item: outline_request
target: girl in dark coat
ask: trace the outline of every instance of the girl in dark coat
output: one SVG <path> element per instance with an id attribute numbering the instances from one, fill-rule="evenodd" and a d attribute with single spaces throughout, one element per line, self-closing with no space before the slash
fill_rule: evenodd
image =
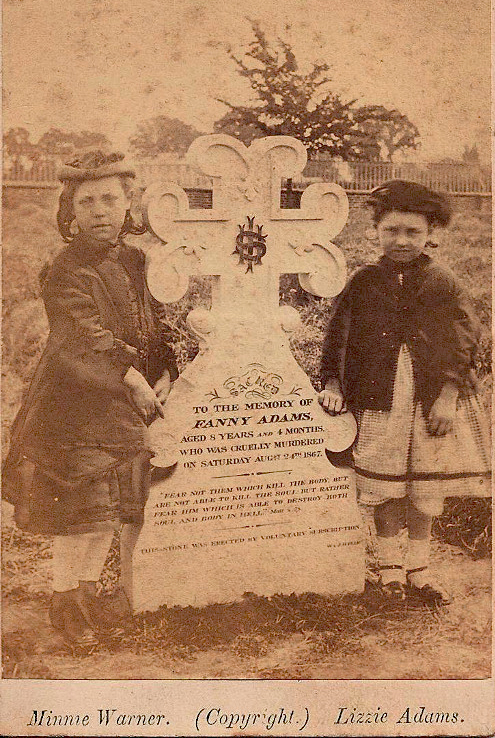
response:
<path id="1" fill-rule="evenodd" d="M 133 222 L 129 212 L 130 181 L 135 175 L 119 154 L 106 156 L 99 152 L 92 152 L 64 167 L 59 176 L 64 185 L 57 217 L 60 233 L 68 244 L 42 276 L 42 294 L 50 326 L 48 342 L 12 431 L 11 447 L 4 471 L 5 498 L 14 503 L 17 526 L 32 532 L 55 536 L 53 550 L 54 593 L 50 610 L 51 623 L 72 643 L 85 648 L 95 645 L 101 612 L 96 595 L 96 587 L 116 529 L 124 522 L 122 540 L 133 539 L 140 525 L 148 492 L 149 454 L 146 442 L 146 427 L 156 416 L 163 416 L 162 404 L 178 374 L 174 354 L 166 342 L 166 329 L 160 319 L 159 307 L 147 290 L 144 277 L 144 253 L 122 241 L 125 233 L 144 233 Z"/>
<path id="2" fill-rule="evenodd" d="M 381 573 L 380 585 L 384 595 L 403 601 L 408 593 L 435 604 L 447 604 L 451 598 L 431 576 L 428 568 L 432 517 L 442 512 L 444 496 L 489 494 L 489 456 L 486 426 L 477 393 L 474 366 L 480 332 L 465 294 L 452 273 L 434 263 L 424 252 L 432 227 L 448 225 L 451 215 L 447 201 L 440 195 L 419 184 L 394 179 L 373 191 L 369 201 L 383 255 L 378 263 L 359 269 L 337 300 L 323 346 L 321 405 L 334 415 L 349 407 L 355 414 L 359 430 L 353 453 L 358 492 L 361 502 L 373 505 L 377 536 L 377 548 Z M 404 572 L 400 543 L 400 533 L 404 520 L 409 533 Z"/>

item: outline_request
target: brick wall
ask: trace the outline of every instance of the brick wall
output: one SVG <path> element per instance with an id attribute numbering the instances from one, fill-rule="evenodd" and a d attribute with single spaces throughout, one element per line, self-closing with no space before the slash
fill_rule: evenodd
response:
<path id="1" fill-rule="evenodd" d="M 56 212 L 59 192 L 59 188 L 40 188 L 3 186 L 3 208 L 15 209 L 26 205 L 34 205 Z M 452 195 L 450 197 L 454 211 L 468 214 L 483 213 L 488 215 L 491 211 L 491 197 L 475 195 L 471 196 Z M 211 190 L 199 189 L 187 189 L 191 208 L 211 207 L 212 201 L 212 195 Z M 362 217 L 367 210 L 364 206 L 366 195 L 356 194 L 349 194 L 350 219 Z M 281 198 L 281 207 L 296 206 L 300 202 L 301 192 L 296 190 L 289 193 L 282 191 Z"/>
<path id="2" fill-rule="evenodd" d="M 490 196 L 470 195 L 450 195 L 449 198 L 454 212 L 471 213 L 482 213 L 487 214 L 491 213 L 492 203 Z M 348 194 L 350 213 L 357 213 L 363 209 L 367 195 L 355 194 Z"/>

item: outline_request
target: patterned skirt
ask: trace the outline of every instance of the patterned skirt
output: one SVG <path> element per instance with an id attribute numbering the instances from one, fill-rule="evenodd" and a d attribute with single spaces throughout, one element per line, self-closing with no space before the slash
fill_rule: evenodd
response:
<path id="1" fill-rule="evenodd" d="M 358 495 L 361 503 L 372 505 L 380 504 L 392 498 L 409 497 L 416 508 L 429 515 L 442 514 L 444 497 L 459 496 L 489 497 L 491 493 L 490 451 L 487 421 L 479 399 L 476 395 L 458 400 L 453 432 L 439 437 L 431 435 L 428 431 L 420 403 L 414 401 L 414 381 L 411 357 L 405 344 L 400 350 L 394 386 L 392 407 L 390 411 L 360 410 L 355 413 L 359 429 L 357 441 L 353 451 Z"/>
<path id="2" fill-rule="evenodd" d="M 140 452 L 132 459 L 105 473 L 75 485 L 63 485 L 47 474 L 26 457 L 11 471 L 11 484 L 17 495 L 17 500 L 11 495 L 9 501 L 16 506 L 15 517 L 18 527 L 32 533 L 46 535 L 66 535 L 116 529 L 123 523 L 141 524 L 149 491 L 151 468 L 149 462 L 150 452 Z M 78 461 L 80 465 L 83 450 L 77 449 Z"/>

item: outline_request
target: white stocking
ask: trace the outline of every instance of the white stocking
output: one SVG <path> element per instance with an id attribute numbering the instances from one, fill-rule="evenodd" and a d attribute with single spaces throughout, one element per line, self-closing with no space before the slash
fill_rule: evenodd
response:
<path id="1" fill-rule="evenodd" d="M 408 539 L 406 558 L 406 570 L 423 569 L 420 571 L 415 571 L 408 575 L 408 579 L 412 585 L 420 588 L 430 581 L 430 576 L 428 569 L 430 554 L 430 537 L 423 539 Z"/>
<path id="2" fill-rule="evenodd" d="M 404 571 L 402 567 L 401 538 L 400 534 L 389 537 L 376 536 L 376 545 L 379 567 L 395 567 L 393 568 L 383 568 L 380 572 L 380 577 L 383 584 L 387 584 L 393 581 L 397 581 L 404 582 Z"/>
<path id="3" fill-rule="evenodd" d="M 126 594 L 127 598 L 132 607 L 133 582 L 132 579 L 132 559 L 134 548 L 142 526 L 133 524 L 124 524 L 121 532 L 120 541 L 121 575 L 122 585 Z"/>
<path id="4" fill-rule="evenodd" d="M 79 586 L 79 581 L 98 581 L 102 572 L 112 541 L 114 533 L 113 529 L 109 530 L 60 536 L 55 536 L 53 544 L 53 589 L 60 592 L 75 589 Z"/>

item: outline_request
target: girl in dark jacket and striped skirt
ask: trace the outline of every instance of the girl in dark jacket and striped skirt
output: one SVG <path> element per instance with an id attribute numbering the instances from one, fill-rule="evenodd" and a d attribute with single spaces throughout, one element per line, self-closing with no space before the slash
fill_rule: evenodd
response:
<path id="1" fill-rule="evenodd" d="M 323 347 L 321 405 L 332 414 L 342 413 L 347 407 L 355 414 L 359 428 L 353 454 L 359 500 L 374 507 L 382 594 L 403 601 L 409 593 L 433 604 L 447 604 L 452 598 L 432 577 L 428 567 L 432 518 L 442 512 L 444 497 L 460 495 L 489 496 L 489 453 L 486 423 L 476 389 L 474 366 L 480 332 L 465 294 L 452 273 L 436 264 L 424 251 L 432 228 L 449 224 L 451 211 L 444 197 L 419 184 L 395 179 L 375 189 L 369 198 L 382 255 L 378 263 L 364 267 L 353 276 L 335 304 Z M 399 537 L 405 521 L 409 533 L 404 568 Z"/>

